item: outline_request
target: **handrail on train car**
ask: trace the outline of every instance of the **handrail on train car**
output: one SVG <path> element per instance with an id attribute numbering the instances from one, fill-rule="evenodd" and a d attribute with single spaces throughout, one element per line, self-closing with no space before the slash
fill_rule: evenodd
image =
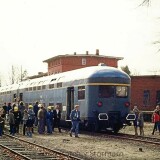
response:
<path id="1" fill-rule="evenodd" d="M 133 121 L 136 119 L 136 115 L 133 113 L 129 113 L 126 118 L 126 120 Z"/>
<path id="2" fill-rule="evenodd" d="M 107 113 L 99 113 L 98 118 L 100 120 L 108 120 L 108 116 Z M 101 116 L 104 117 L 102 116 L 106 116 L 106 118 L 101 118 Z"/>

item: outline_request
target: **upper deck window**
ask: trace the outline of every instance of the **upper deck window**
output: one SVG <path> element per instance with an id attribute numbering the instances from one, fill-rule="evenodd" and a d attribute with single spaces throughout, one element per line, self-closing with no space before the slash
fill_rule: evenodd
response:
<path id="1" fill-rule="evenodd" d="M 114 97 L 114 86 L 101 85 L 103 86 L 99 86 L 99 98 L 107 98 Z"/>
<path id="2" fill-rule="evenodd" d="M 128 88 L 125 86 L 116 86 L 116 97 L 122 97 L 123 98 L 128 96 Z"/>
<path id="3" fill-rule="evenodd" d="M 62 83 L 60 82 L 61 83 L 57 83 L 57 88 L 58 88 L 62 87 Z"/>
<path id="4" fill-rule="evenodd" d="M 42 90 L 46 89 L 46 85 L 42 85 Z"/>

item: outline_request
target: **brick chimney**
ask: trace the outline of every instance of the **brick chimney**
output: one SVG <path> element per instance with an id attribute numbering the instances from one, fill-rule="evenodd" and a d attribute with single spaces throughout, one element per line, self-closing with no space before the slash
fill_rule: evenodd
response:
<path id="1" fill-rule="evenodd" d="M 74 52 L 74 55 L 76 55 L 76 52 Z"/>
<path id="2" fill-rule="evenodd" d="M 90 52 L 86 51 L 86 55 L 90 54 L 88 53 Z"/>
<path id="3" fill-rule="evenodd" d="M 96 49 L 96 55 L 99 55 L 99 49 Z"/>

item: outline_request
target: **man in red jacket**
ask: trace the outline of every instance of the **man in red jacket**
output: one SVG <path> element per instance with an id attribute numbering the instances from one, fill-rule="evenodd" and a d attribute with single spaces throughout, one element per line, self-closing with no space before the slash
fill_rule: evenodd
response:
<path id="1" fill-rule="evenodd" d="M 154 126 L 152 134 L 153 136 L 156 129 L 157 130 L 158 127 L 159 133 L 160 135 L 160 110 L 159 105 L 157 105 L 155 110 L 154 111 L 154 112 L 152 116 L 152 120 L 154 124 Z"/>

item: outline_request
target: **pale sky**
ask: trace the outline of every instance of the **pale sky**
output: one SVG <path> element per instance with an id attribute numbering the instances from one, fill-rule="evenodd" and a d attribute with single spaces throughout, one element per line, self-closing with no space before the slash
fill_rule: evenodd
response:
<path id="1" fill-rule="evenodd" d="M 21 66 L 28 71 L 28 75 L 33 75 L 40 71 L 47 72 L 47 65 L 42 62 L 42 61 L 57 55 L 70 54 L 77 52 L 77 54 L 83 54 L 87 51 L 92 54 L 95 54 L 95 50 L 99 49 L 101 55 L 123 57 L 125 59 L 119 62 L 119 67 L 126 65 L 128 65 L 132 73 L 143 74 L 160 74 L 160 53 L 157 53 L 158 47 L 152 44 L 155 40 L 160 40 L 160 0 L 152 0 L 150 8 L 137 6 L 144 0 L 0 0 L 0 69 L 0 75 L 4 78 L 8 77 L 8 73 L 11 69 L 11 65 L 16 65 Z"/>

